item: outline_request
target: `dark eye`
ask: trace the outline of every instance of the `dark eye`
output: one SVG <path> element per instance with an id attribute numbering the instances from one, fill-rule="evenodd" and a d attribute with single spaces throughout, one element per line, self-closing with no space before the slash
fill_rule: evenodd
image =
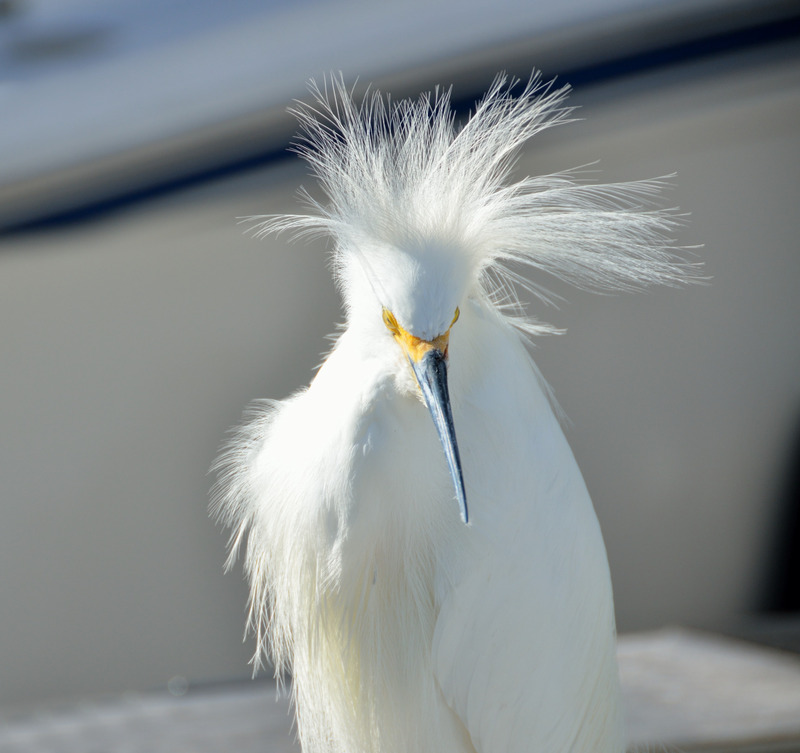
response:
<path id="1" fill-rule="evenodd" d="M 382 315 L 383 321 L 388 330 L 394 335 L 399 334 L 399 326 L 394 316 L 388 309 L 384 307 L 382 311 Z"/>

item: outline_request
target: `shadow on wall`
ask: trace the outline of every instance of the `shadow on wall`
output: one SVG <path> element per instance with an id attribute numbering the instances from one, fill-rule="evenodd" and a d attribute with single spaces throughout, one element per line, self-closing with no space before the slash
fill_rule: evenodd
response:
<path id="1" fill-rule="evenodd" d="M 800 613 L 800 409 L 797 413 L 794 435 L 788 446 L 788 452 L 784 462 L 783 483 L 778 487 L 775 527 L 771 542 L 773 546 L 773 554 L 765 576 L 765 596 L 761 607 L 768 613 Z"/>

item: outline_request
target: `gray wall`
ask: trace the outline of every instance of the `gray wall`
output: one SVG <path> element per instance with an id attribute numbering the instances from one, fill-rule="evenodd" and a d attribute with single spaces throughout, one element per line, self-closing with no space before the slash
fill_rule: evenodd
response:
<path id="1" fill-rule="evenodd" d="M 289 162 L 109 214 L 91 222 L 5 239 L 0 260 L 0 466 L 3 517 L 0 540 L 0 703 L 15 704 L 50 698 L 164 686 L 175 675 L 197 682 L 247 676 L 251 643 L 241 644 L 246 594 L 239 571 L 223 576 L 225 537 L 207 518 L 208 468 L 226 431 L 253 397 L 283 397 L 309 379 L 340 313 L 321 242 L 290 246 L 284 238 L 254 241 L 236 224 L 237 216 L 298 209 L 293 191 L 307 179 L 304 166 Z M 800 418 L 800 316 L 797 196 L 800 69 L 795 55 L 714 63 L 581 92 L 572 99 L 584 120 L 538 137 L 522 158 L 521 173 L 560 170 L 600 159 L 603 181 L 679 173 L 669 201 L 693 213 L 682 242 L 706 244 L 700 254 L 714 280 L 709 287 L 605 298 L 557 288 L 569 298 L 562 308 L 534 312 L 570 332 L 538 343 L 537 360 L 573 424 L 567 431 L 597 506 L 609 548 L 621 631 L 673 623 L 722 628 L 757 605 L 773 542 L 777 495 L 789 440 Z"/>

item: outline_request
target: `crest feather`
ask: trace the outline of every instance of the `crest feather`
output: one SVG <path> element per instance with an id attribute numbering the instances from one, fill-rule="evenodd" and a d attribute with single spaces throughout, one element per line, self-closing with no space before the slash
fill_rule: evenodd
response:
<path id="1" fill-rule="evenodd" d="M 564 105 L 570 87 L 557 88 L 535 72 L 517 96 L 511 91 L 519 82 L 501 73 L 463 125 L 457 126 L 448 90 L 437 89 L 416 99 L 395 102 L 378 91 L 368 91 L 358 104 L 340 74 L 311 85 L 312 102 L 293 107 L 303 132 L 295 150 L 310 164 L 329 201 L 324 206 L 305 195 L 315 214 L 256 217 L 256 235 L 289 230 L 299 235 L 321 232 L 334 238 L 336 267 L 341 264 L 343 255 L 368 253 L 370 245 L 418 248 L 443 243 L 459 249 L 472 271 L 476 290 L 502 308 L 515 310 L 512 323 L 536 335 L 553 329 L 520 316 L 516 290 L 524 287 L 546 302 L 551 298 L 545 289 L 514 272 L 511 267 L 521 264 L 550 274 L 580 288 L 599 291 L 640 289 L 655 284 L 676 285 L 698 279 L 697 264 L 683 260 L 671 236 L 684 218 L 675 210 L 658 208 L 658 201 L 670 178 L 600 185 L 580 181 L 574 171 L 508 181 L 522 146 L 539 131 L 570 121 L 573 109 Z"/>

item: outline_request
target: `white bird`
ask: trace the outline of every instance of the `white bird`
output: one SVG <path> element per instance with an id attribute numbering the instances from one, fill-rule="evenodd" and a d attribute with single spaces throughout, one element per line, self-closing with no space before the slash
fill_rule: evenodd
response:
<path id="1" fill-rule="evenodd" d="M 502 753 L 623 750 L 612 591 L 603 540 L 587 490 L 526 344 L 527 336 L 553 330 L 522 315 L 514 290 L 520 284 L 545 297 L 543 289 L 519 276 L 520 263 L 586 288 L 615 289 L 681 283 L 694 275 L 667 236 L 678 221 L 674 213 L 651 208 L 660 180 L 597 186 L 582 184 L 570 173 L 508 181 L 518 150 L 535 133 L 568 119 L 567 87 L 557 90 L 534 75 L 517 98 L 501 75 L 462 126 L 457 128 L 446 91 L 396 103 L 373 91 L 358 106 L 340 77 L 312 89 L 314 104 L 296 108 L 306 136 L 299 147 L 328 195 L 327 205 L 313 204 L 314 214 L 261 218 L 260 231 L 321 231 L 333 238 L 333 266 L 346 311 L 346 325 L 311 384 L 284 401 L 260 403 L 223 453 L 213 510 L 233 530 L 229 566 L 246 541 L 244 564 L 251 586 L 250 623 L 258 639 L 256 666 L 266 654 L 279 677 L 290 670 L 299 738 L 305 753 Z"/>

